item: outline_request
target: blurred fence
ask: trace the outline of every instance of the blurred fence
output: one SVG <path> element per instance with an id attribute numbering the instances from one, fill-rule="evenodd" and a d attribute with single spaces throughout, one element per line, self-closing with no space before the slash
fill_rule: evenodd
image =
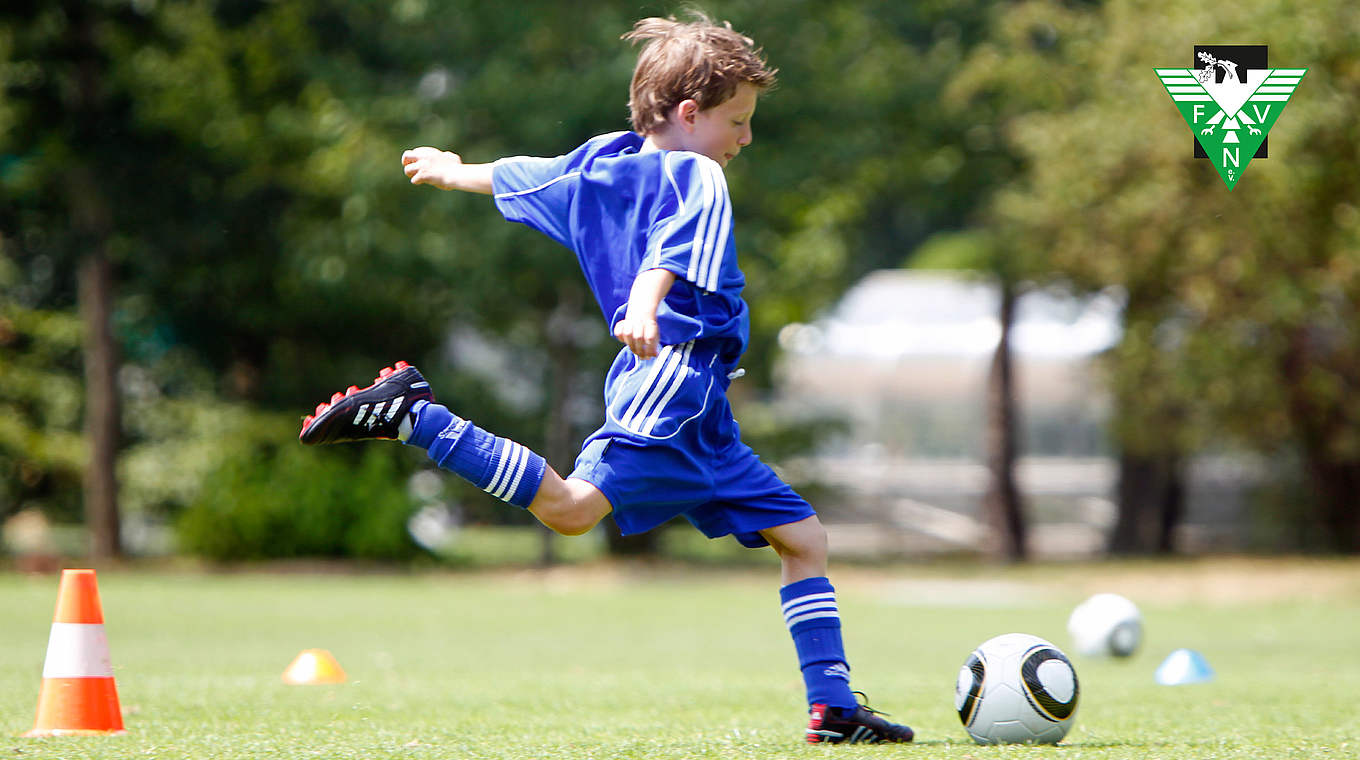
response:
<path id="1" fill-rule="evenodd" d="M 824 485 L 836 502 L 817 505 L 827 524 L 833 555 L 865 559 L 905 558 L 980 551 L 984 535 L 980 509 L 989 473 L 980 462 L 961 459 L 924 459 L 827 456 L 790 463 L 797 479 Z M 1118 509 L 1113 500 L 1118 474 L 1117 462 L 1109 458 L 1044 457 L 1022 459 L 1016 474 L 1025 499 L 1030 523 L 1030 549 L 1036 558 L 1076 558 L 1103 555 Z M 1187 511 L 1174 541 L 1179 551 L 1194 553 L 1245 549 L 1251 539 L 1250 496 L 1260 481 L 1260 468 L 1253 458 L 1218 457 L 1195 460 L 1187 470 Z"/>

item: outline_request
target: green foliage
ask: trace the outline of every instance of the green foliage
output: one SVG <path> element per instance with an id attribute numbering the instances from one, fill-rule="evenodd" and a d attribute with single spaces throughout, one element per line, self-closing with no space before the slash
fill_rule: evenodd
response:
<path id="1" fill-rule="evenodd" d="M 348 557 L 377 560 L 406 560 L 421 553 L 406 531 L 406 522 L 416 507 L 404 485 L 407 473 L 396 447 L 368 446 L 360 450 L 316 451 L 287 440 L 225 454 L 217 468 L 205 478 L 200 494 L 178 520 L 177 529 L 182 550 L 217 561 L 310 557 Z"/>
<path id="2" fill-rule="evenodd" d="M 1347 172 L 1360 161 L 1360 73 L 1349 56 L 1360 42 L 1360 21 L 1355 4 L 1338 0 L 1292 9 L 1271 0 L 1248 0 L 1224 15 L 1208 5 L 1119 0 L 1091 7 L 1039 0 L 999 7 L 991 40 L 975 49 L 950 92 L 994 113 L 1026 170 L 998 193 L 988 215 L 998 235 L 1044 268 L 1084 287 L 1118 286 L 1127 293 L 1125 338 L 1107 357 L 1108 376 L 1117 403 L 1113 431 L 1122 449 L 1142 454 L 1191 452 L 1234 444 L 1270 455 L 1291 447 L 1301 452 L 1314 487 L 1335 512 L 1328 517 L 1337 548 L 1360 547 L 1360 515 L 1353 496 L 1360 460 L 1360 262 L 1360 216 Z M 1196 42 L 1259 39 L 1268 34 L 1271 65 L 1310 69 L 1270 135 L 1270 159 L 1253 161 L 1231 193 L 1207 161 L 1192 158 L 1192 137 L 1152 70 L 1186 64 Z"/>
<path id="3" fill-rule="evenodd" d="M 540 449 L 552 408 L 590 409 L 616 343 L 607 335 L 570 254 L 533 232 L 504 222 L 487 199 L 409 187 L 399 168 L 402 148 L 436 144 L 479 162 L 515 154 L 558 155 L 592 134 L 626 128 L 627 87 L 635 52 L 617 38 L 638 16 L 679 12 L 680 6 L 534 1 L 505 5 L 464 0 L 201 2 L 9 3 L 0 16 L 0 512 L 31 501 L 74 519 L 83 458 L 75 264 L 102 238 L 117 269 L 115 328 L 122 350 L 128 453 L 120 471 L 130 509 L 166 517 L 201 499 L 220 425 L 249 425 L 237 403 L 266 414 L 298 414 L 332 391 L 402 357 L 420 364 L 450 406 Z M 727 170 L 754 326 L 747 384 L 767 386 L 778 329 L 816 316 L 867 270 L 904 263 L 935 266 L 976 267 L 1019 279 L 1057 277 L 1084 289 L 1118 285 L 1129 294 L 1127 338 L 1109 358 L 1109 382 L 1120 402 L 1115 432 L 1123 447 L 1192 450 L 1230 439 L 1263 450 L 1304 446 L 1310 462 L 1348 466 L 1360 460 L 1360 318 L 1360 219 L 1347 169 L 1357 164 L 1356 7 L 1338 0 L 1292 9 L 1271 0 L 1247 0 L 1226 15 L 1207 5 L 1118 0 L 1106 3 L 715 0 L 705 10 L 757 39 L 780 72 L 780 86 L 760 100 L 753 146 Z M 1271 151 L 1230 194 L 1203 163 L 1188 158 L 1190 138 L 1150 69 L 1183 59 L 1196 40 L 1257 39 L 1269 29 L 1272 60 L 1311 69 L 1271 137 Z M 535 391 L 516 395 L 447 346 L 452 331 L 477 335 L 512 358 L 500 365 Z M 584 412 L 570 420 L 576 441 L 599 420 Z M 575 366 L 549 358 L 549 346 L 567 346 Z"/>
<path id="4" fill-rule="evenodd" d="M 50 516 L 69 522 L 77 519 L 80 509 L 78 497 L 85 447 L 80 430 L 83 395 L 79 367 L 79 319 L 67 312 L 24 308 L 9 297 L 0 301 L 0 520 L 13 511 L 31 507 L 43 508 Z M 5 281 L 5 271 L 11 262 L 0 244 L 0 283 L 9 293 L 14 280 Z"/>
<path id="5" fill-rule="evenodd" d="M 911 268 L 923 270 L 962 270 L 983 273 L 989 272 L 1004 264 L 1002 254 L 998 252 L 991 234 L 986 229 L 972 229 L 964 231 L 953 231 L 936 233 L 913 251 L 909 261 Z"/>
<path id="6" fill-rule="evenodd" d="M 590 408 L 616 343 L 607 335 L 570 253 L 535 233 L 505 223 L 487 199 L 410 187 L 400 172 L 400 150 L 425 143 L 451 149 L 476 162 L 517 154 L 556 155 L 597 133 L 627 128 L 627 87 L 636 52 L 618 38 L 638 17 L 681 10 L 616 2 L 573 5 L 539 0 L 507 6 L 457 0 L 382 3 L 299 1 L 284 3 L 102 3 L 18 4 L 0 14 L 0 234 L 17 271 L 34 274 L 15 294 L 26 308 L 66 312 L 75 309 L 74 266 L 92 242 L 67 223 L 77 217 L 107 232 L 108 252 L 117 265 L 115 325 L 127 372 L 143 390 L 125 397 L 130 453 L 120 470 L 130 510 L 168 516 L 193 500 L 212 453 L 212 426 L 184 420 L 217 399 L 296 414 L 348 382 L 361 383 L 383 364 L 402 358 L 420 363 L 450 405 L 502 433 L 542 449 L 550 408 Z M 783 75 L 757 115 L 755 145 L 730 172 L 754 322 L 749 384 L 765 384 L 776 330 L 827 305 L 861 272 L 898 260 L 911 243 L 968 215 L 968 198 L 991 180 L 962 161 L 953 117 L 925 108 L 982 29 L 984 3 L 906 5 L 867 1 L 854 3 L 716 2 L 705 9 L 759 40 Z M 453 327 L 481 335 L 516 358 L 510 369 L 541 391 L 510 397 L 481 368 L 457 362 L 443 348 Z M 553 344 L 575 352 L 575 367 L 543 359 Z M 577 441 L 599 421 L 579 413 L 570 420 Z"/>
<path id="7" fill-rule="evenodd" d="M 1297 330 L 1316 330 L 1328 336 L 1308 371 L 1321 393 L 1358 354 L 1352 309 L 1360 282 L 1354 263 L 1360 243 L 1351 196 L 1325 167 L 1353 164 L 1358 129 L 1342 104 L 1360 102 L 1360 75 L 1334 55 L 1355 46 L 1357 24 L 1322 21 L 1355 16 L 1352 3 L 1315 4 L 1286 24 L 1274 2 L 1248 2 L 1227 17 L 1193 4 L 1166 10 L 1159 4 L 1126 0 L 1079 13 L 1045 2 L 1024 3 L 1001 16 L 997 42 L 978 49 L 969 78 L 985 67 L 994 87 L 1014 94 L 1016 103 L 1077 104 L 1076 110 L 1034 109 L 1009 120 L 1013 144 L 1027 158 L 1028 176 L 1001 194 L 994 218 L 1031 248 L 1046 251 L 1052 268 L 1086 284 L 1122 286 L 1130 292 L 1130 336 L 1119 349 L 1120 366 L 1147 368 L 1127 373 L 1129 393 L 1173 394 L 1176 398 L 1135 404 L 1148 409 L 1181 406 L 1186 445 L 1193 446 L 1226 430 L 1262 446 L 1277 444 L 1291 432 L 1284 396 L 1283 360 Z M 1236 191 L 1228 193 L 1206 162 L 1191 158 L 1191 136 L 1150 71 L 1186 60 L 1195 41 L 1256 38 L 1262 29 L 1272 29 L 1271 62 L 1311 69 L 1271 137 L 1271 159 L 1253 163 Z M 1054 44 L 1039 50 L 1026 32 L 1041 23 L 1053 28 Z M 1349 418 L 1356 412 L 1334 393 L 1317 398 Z M 1132 17 L 1158 19 L 1158 23 L 1120 23 Z M 1165 381 L 1147 382 L 1148 374 L 1165 370 Z"/>

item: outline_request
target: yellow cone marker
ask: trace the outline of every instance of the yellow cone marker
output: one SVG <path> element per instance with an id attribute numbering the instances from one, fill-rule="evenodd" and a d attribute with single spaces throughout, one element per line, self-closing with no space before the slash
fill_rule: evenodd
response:
<path id="1" fill-rule="evenodd" d="M 345 672 L 331 653 L 323 649 L 307 649 L 298 654 L 282 675 L 282 679 L 286 684 L 299 685 L 343 683 L 348 679 Z"/>

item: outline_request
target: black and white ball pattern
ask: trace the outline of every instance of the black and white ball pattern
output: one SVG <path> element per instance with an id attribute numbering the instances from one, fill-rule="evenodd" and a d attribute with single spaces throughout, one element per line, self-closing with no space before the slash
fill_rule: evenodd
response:
<path id="1" fill-rule="evenodd" d="M 1075 671 L 1065 654 L 1046 640 L 1028 634 L 1012 633 L 990 639 L 973 651 L 960 670 L 956 683 L 955 706 L 965 730 L 977 743 L 1056 743 L 1065 737 L 1072 724 L 1078 704 L 1079 686 Z"/>

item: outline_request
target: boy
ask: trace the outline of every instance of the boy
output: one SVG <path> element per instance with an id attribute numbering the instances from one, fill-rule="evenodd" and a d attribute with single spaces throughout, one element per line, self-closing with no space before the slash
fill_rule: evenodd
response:
<path id="1" fill-rule="evenodd" d="M 725 393 L 748 341 L 749 323 L 731 225 L 731 210 L 722 169 L 752 141 L 751 122 L 759 93 L 773 85 L 776 77 L 748 38 L 701 16 L 689 22 L 655 18 L 640 20 L 623 39 L 642 44 L 629 95 L 633 131 L 602 135 L 557 158 L 510 157 L 491 164 L 466 164 L 455 154 L 424 146 L 403 153 L 404 172 L 412 183 L 489 194 L 504 217 L 531 226 L 573 250 L 621 348 L 606 379 L 606 421 L 584 444 L 571 477 L 563 479 L 537 454 L 516 442 L 496 437 L 439 405 L 418 370 L 402 362 L 384 370 L 371 387 L 338 393 L 304 420 L 300 438 L 306 445 L 391 437 L 426 450 L 432 460 L 513 505 L 527 509 L 548 527 L 567 535 L 582 535 L 611 512 L 623 534 L 643 533 L 681 514 L 711 539 L 730 534 L 747 547 L 772 546 L 782 561 L 781 602 L 803 673 L 810 707 L 809 742 L 912 741 L 912 729 L 888 722 L 857 701 L 850 686 L 834 590 L 826 576 L 827 536 L 812 508 L 741 442 Z"/>

